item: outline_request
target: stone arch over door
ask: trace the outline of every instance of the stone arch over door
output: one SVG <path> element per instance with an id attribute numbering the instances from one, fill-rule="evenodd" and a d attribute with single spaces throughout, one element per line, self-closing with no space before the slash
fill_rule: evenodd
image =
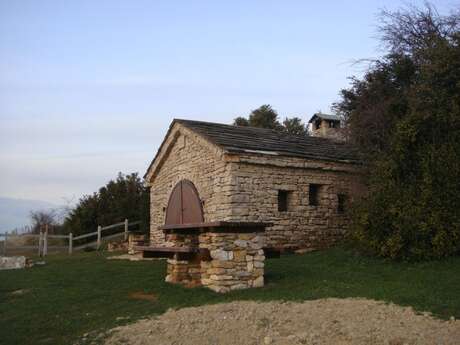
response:
<path id="1" fill-rule="evenodd" d="M 182 224 L 188 224 L 201 223 L 204 221 L 202 205 L 198 192 L 194 184 L 191 181 L 183 179 L 177 183 L 171 192 L 166 210 L 165 221 L 165 225 Z"/>

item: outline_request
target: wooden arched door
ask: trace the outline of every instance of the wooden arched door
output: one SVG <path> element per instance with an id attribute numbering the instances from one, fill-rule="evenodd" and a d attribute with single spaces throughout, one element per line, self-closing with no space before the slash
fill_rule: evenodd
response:
<path id="1" fill-rule="evenodd" d="M 197 190 L 192 182 L 187 180 L 182 180 L 176 184 L 171 193 L 166 210 L 165 225 L 201 223 L 204 221 L 201 201 Z"/>

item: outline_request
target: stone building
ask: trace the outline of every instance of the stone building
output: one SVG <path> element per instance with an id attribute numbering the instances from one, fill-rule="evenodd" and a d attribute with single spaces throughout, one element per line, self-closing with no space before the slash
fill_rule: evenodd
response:
<path id="1" fill-rule="evenodd" d="M 182 224 L 206 222 L 261 222 L 270 224 L 266 230 L 265 246 L 282 250 L 315 249 L 329 246 L 342 238 L 348 222 L 347 211 L 350 202 L 359 195 L 362 189 L 359 180 L 360 163 L 356 153 L 345 143 L 319 137 L 301 137 L 266 129 L 176 119 L 172 122 L 164 140 L 144 177 L 151 193 L 151 216 L 150 241 L 152 245 L 167 245 L 166 237 L 162 227 L 166 224 Z"/>
<path id="2" fill-rule="evenodd" d="M 329 138 L 335 140 L 344 140 L 344 129 L 340 117 L 335 115 L 329 115 L 321 113 L 315 113 L 309 121 L 309 123 L 311 126 L 311 135 L 315 137 L 324 137 Z"/>

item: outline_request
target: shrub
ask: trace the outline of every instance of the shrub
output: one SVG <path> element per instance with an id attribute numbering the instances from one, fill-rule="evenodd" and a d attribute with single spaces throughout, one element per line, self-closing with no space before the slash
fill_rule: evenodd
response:
<path id="1" fill-rule="evenodd" d="M 440 16 L 430 5 L 424 10 L 413 10 L 384 14 L 385 24 L 382 28 L 385 43 L 389 46 L 390 53 L 374 64 L 362 80 L 355 79 L 351 89 L 342 91 L 342 101 L 335 106 L 348 120 L 350 138 L 363 152 L 367 165 L 369 194 L 354 207 L 350 238 L 359 249 L 372 254 L 395 259 L 431 259 L 460 254 L 460 15 Z"/>

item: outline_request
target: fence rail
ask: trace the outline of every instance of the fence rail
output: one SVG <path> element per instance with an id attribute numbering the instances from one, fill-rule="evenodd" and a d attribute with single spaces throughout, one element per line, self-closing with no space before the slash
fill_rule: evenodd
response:
<path id="1" fill-rule="evenodd" d="M 86 244 L 74 247 L 74 251 L 77 251 L 88 247 L 97 248 L 97 241 L 93 241 L 93 242 L 86 243 Z M 120 232 L 115 234 L 109 235 L 104 237 L 104 240 L 109 240 L 118 237 L 122 237 L 120 236 L 124 235 L 124 232 Z"/>
<path id="2" fill-rule="evenodd" d="M 126 223 L 124 222 L 119 222 L 121 223 L 116 223 L 108 226 L 102 227 L 101 226 L 101 230 L 106 230 L 121 226 L 122 226 Z"/>
<path id="3" fill-rule="evenodd" d="M 98 231 L 90 233 L 89 233 L 78 236 L 73 238 L 73 240 L 77 240 L 90 237 L 94 236 L 98 234 Z"/>
<path id="4" fill-rule="evenodd" d="M 48 238 L 58 238 L 62 239 L 65 238 L 69 238 L 69 235 L 48 235 Z"/>
<path id="5" fill-rule="evenodd" d="M 74 237 L 72 233 L 65 235 L 56 235 L 48 234 L 48 226 L 45 226 L 45 230 L 40 232 L 40 234 L 18 234 L 0 233 L 0 244 L 3 242 L 2 255 L 6 256 L 9 251 L 12 251 L 24 249 L 34 249 L 38 251 L 38 255 L 42 256 L 46 256 L 49 248 L 50 250 L 63 249 L 68 249 L 68 253 L 71 254 L 75 251 L 90 247 L 98 249 L 100 248 L 103 241 L 109 240 L 117 237 L 124 236 L 124 240 L 127 240 L 130 231 L 128 227 L 140 224 L 140 221 L 130 222 L 127 218 L 125 221 L 103 227 L 99 225 L 97 231 Z M 8 240 L 10 237 L 33 238 L 38 238 L 38 244 L 36 245 L 8 246 Z M 96 236 L 96 241 L 89 242 L 78 246 L 74 246 L 74 241 Z M 49 239 L 62 239 L 67 240 L 68 244 L 64 246 L 62 245 L 49 245 Z M 112 234 L 103 236 L 102 233 L 105 230 L 113 229 L 118 227 L 123 227 L 122 231 Z M 10 238 L 10 243 L 12 244 L 12 240 Z"/>

